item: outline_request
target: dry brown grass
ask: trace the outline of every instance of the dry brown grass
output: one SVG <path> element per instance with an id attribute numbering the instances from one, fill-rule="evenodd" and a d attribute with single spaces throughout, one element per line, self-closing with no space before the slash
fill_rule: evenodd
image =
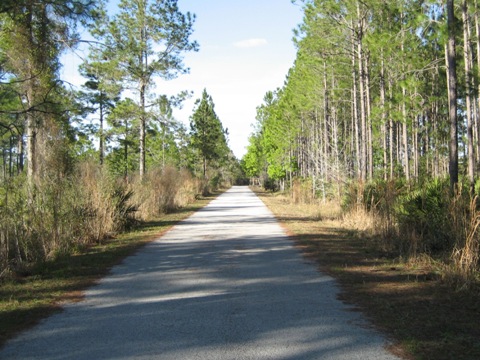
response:
<path id="1" fill-rule="evenodd" d="M 308 257 L 318 262 L 319 268 L 335 277 L 342 287 L 341 299 L 355 305 L 369 317 L 374 325 L 389 336 L 394 344 L 391 348 L 392 352 L 406 359 L 467 359 L 471 360 L 480 358 L 480 314 L 479 291 L 457 291 L 442 279 L 442 263 L 436 262 L 427 256 L 418 256 L 413 260 L 407 262 L 392 258 L 358 231 L 358 221 L 347 221 L 337 220 L 319 221 L 322 217 L 322 213 L 304 205 L 295 205 L 284 197 L 262 192 L 256 192 L 285 227 L 292 238 Z M 364 214 L 357 214 L 357 219 L 364 219 Z M 353 224 L 353 228 L 346 226 Z"/>
<path id="2" fill-rule="evenodd" d="M 134 231 L 121 234 L 100 244 L 82 249 L 71 255 L 60 256 L 38 265 L 27 273 L 17 274 L 13 277 L 0 281 L 0 346 L 17 333 L 35 325 L 40 320 L 60 310 L 61 303 L 68 301 L 76 301 L 81 300 L 83 295 L 82 291 L 106 274 L 111 267 L 133 253 L 140 247 L 157 238 L 175 224 L 207 204 L 214 196 L 196 200 L 194 204 L 172 213 L 167 214 L 143 224 Z"/>
<path id="3" fill-rule="evenodd" d="M 87 162 L 80 164 L 76 178 L 76 188 L 78 192 L 78 204 L 82 212 L 78 216 L 82 223 L 80 230 L 82 237 L 78 240 L 85 245 L 100 242 L 109 237 L 114 235 L 118 228 L 116 223 L 115 206 L 111 198 L 111 194 L 113 193 L 116 186 L 115 181 L 108 176 L 101 167 L 96 164 Z"/>
<path id="4" fill-rule="evenodd" d="M 194 201 L 202 192 L 202 185 L 200 180 L 193 178 L 191 174 L 185 170 L 180 170 L 168 166 L 162 169 L 151 169 L 142 180 L 136 179 L 132 185 L 135 191 L 132 203 L 139 204 L 137 216 L 140 220 L 144 220 L 167 213 L 188 205 Z"/>
<path id="5" fill-rule="evenodd" d="M 461 205 L 461 209 L 457 209 L 458 206 L 453 206 L 452 213 L 454 212 L 459 220 L 455 223 L 460 223 L 455 231 L 459 233 L 452 256 L 453 260 L 451 274 L 450 278 L 455 280 L 458 277 L 457 286 L 468 288 L 478 283 L 480 251 L 479 229 L 480 225 L 480 212 L 478 208 L 478 199 L 476 196 L 470 200 L 467 208 L 466 204 Z"/>
<path id="6" fill-rule="evenodd" d="M 367 211 L 362 207 L 357 207 L 342 215 L 342 226 L 346 228 L 370 235 L 377 235 L 374 231 L 379 229 L 375 227 L 376 220 L 375 217 L 372 213 Z"/>

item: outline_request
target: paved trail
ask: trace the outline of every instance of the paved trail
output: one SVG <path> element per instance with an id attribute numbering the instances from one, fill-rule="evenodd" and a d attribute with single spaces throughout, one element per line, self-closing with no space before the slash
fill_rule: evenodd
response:
<path id="1" fill-rule="evenodd" d="M 87 291 L 85 302 L 67 305 L 65 311 L 49 318 L 30 331 L 11 341 L 0 353 L 0 359 L 164 359 L 187 360 L 292 359 L 397 359 L 385 350 L 386 340 L 371 328 L 358 312 L 350 311 L 346 305 L 336 300 L 338 290 L 332 278 L 317 272 L 315 264 L 306 261 L 286 236 L 272 215 L 263 204 L 247 187 L 234 187 L 159 239 L 127 259 L 97 285 Z"/>

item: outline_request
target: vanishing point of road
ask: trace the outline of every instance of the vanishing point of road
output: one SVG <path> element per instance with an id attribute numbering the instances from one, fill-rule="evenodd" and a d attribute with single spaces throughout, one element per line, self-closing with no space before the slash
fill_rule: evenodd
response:
<path id="1" fill-rule="evenodd" d="M 0 359 L 83 359 L 87 360 L 124 359 L 206 360 L 275 359 L 397 359 L 386 350 L 388 342 L 382 335 L 373 329 L 362 315 L 336 299 L 339 290 L 332 278 L 319 272 L 315 264 L 304 259 L 264 204 L 246 187 L 234 187 L 201 210 L 112 269 L 109 275 L 87 291 L 82 302 L 66 305 L 64 311 L 44 320 L 37 326 L 9 342 L 0 353 Z"/>

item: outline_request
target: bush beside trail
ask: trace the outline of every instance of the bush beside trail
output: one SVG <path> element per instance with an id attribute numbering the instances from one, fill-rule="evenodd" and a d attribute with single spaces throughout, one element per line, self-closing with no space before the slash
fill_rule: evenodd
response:
<path id="1" fill-rule="evenodd" d="M 420 184 L 409 184 L 402 180 L 393 180 L 389 181 L 379 180 L 366 183 L 352 182 L 343 187 L 340 199 L 335 193 L 326 199 L 312 191 L 312 182 L 307 179 L 295 179 L 287 192 L 288 196 L 285 201 L 308 208 L 316 208 L 319 214 L 326 208 L 341 208 L 336 217 L 341 220 L 344 227 L 353 231 L 369 245 L 374 247 L 390 258 L 407 262 L 426 261 L 435 265 L 445 281 L 450 282 L 457 288 L 475 286 L 479 284 L 480 276 L 480 209 L 479 192 L 471 193 L 466 186 L 460 187 L 452 194 L 447 179 L 436 179 Z"/>
<path id="2" fill-rule="evenodd" d="M 34 190 L 30 189 L 24 176 L 12 177 L 0 190 L 0 277 L 7 277 L 13 273 L 28 273 L 32 266 L 50 259 L 80 251 L 84 248 L 101 243 L 121 232 L 131 228 L 140 221 L 145 221 L 186 206 L 193 202 L 204 190 L 204 181 L 194 177 L 188 171 L 169 167 L 162 169 L 151 169 L 142 181 L 134 179 L 128 182 L 109 173 L 97 165 L 86 162 L 77 165 L 75 170 L 68 174 L 46 173 L 36 180 Z"/>

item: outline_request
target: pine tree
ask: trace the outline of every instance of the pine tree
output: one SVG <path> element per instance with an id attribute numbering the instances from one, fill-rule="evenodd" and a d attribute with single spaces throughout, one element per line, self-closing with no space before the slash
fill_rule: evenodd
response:
<path id="1" fill-rule="evenodd" d="M 85 111 L 89 113 L 98 115 L 98 127 L 95 127 L 94 132 L 98 137 L 99 142 L 98 146 L 99 160 L 100 165 L 103 165 L 105 156 L 106 143 L 105 132 L 105 119 L 115 106 L 115 101 L 118 101 L 119 90 L 112 87 L 107 87 L 98 76 L 93 73 L 86 73 L 82 74 L 88 79 L 83 85 L 84 91 L 81 97 L 86 104 Z M 94 70 L 92 64 L 90 64 L 90 70 Z"/>
<path id="2" fill-rule="evenodd" d="M 191 145 L 198 150 L 202 160 L 203 177 L 207 177 L 207 167 L 209 162 L 215 160 L 219 160 L 228 155 L 228 147 L 225 135 L 227 134 L 214 110 L 214 104 L 212 99 L 204 88 L 201 99 L 197 100 L 195 109 L 190 121 L 191 135 Z"/>
<path id="3" fill-rule="evenodd" d="M 145 174 L 146 135 L 148 115 L 147 113 L 149 93 L 154 84 L 154 77 L 158 76 L 168 80 L 188 71 L 182 61 L 182 53 L 186 51 L 196 51 L 198 47 L 197 43 L 189 39 L 193 31 L 194 16 L 189 13 L 184 14 L 179 11 L 176 0 L 120 0 L 119 11 L 110 22 L 106 17 L 103 24 L 99 24 L 93 33 L 103 45 L 99 49 L 102 57 L 112 64 L 107 70 L 111 76 L 124 83 L 125 88 L 133 90 L 138 94 L 137 102 L 139 110 L 137 116 L 139 120 L 139 171 L 141 176 Z"/>
<path id="4" fill-rule="evenodd" d="M 0 11 L 0 42 L 8 60 L 3 64 L 7 70 L 15 79 L 19 85 L 18 90 L 23 103 L 23 108 L 17 109 L 18 113 L 25 114 L 26 119 L 27 155 L 27 176 L 31 189 L 34 176 L 38 173 L 37 158 L 38 135 L 43 131 L 48 133 L 48 119 L 57 110 L 58 98 L 55 99 L 56 91 L 59 87 L 58 77 L 59 61 L 59 55 L 66 45 L 73 46 L 78 37 L 75 32 L 77 22 L 90 18 L 90 10 L 96 3 L 90 0 L 66 1 L 55 1 L 51 0 L 39 1 L 28 0 L 18 2 L 9 1 L 3 2 Z"/>

